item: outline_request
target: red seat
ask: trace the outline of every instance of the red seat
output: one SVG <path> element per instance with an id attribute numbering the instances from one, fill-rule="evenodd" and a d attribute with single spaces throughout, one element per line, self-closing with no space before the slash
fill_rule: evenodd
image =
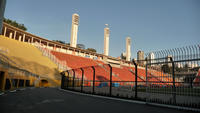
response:
<path id="1" fill-rule="evenodd" d="M 91 59 L 78 56 L 76 56 L 72 55 L 59 52 L 53 51 L 50 52 L 60 60 L 62 61 L 66 61 L 67 66 L 71 68 L 78 68 L 97 65 L 99 64 L 95 61 Z"/>

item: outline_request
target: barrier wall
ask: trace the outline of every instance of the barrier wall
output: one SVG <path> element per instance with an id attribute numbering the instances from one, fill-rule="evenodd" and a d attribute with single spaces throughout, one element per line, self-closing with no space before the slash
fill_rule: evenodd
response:
<path id="1" fill-rule="evenodd" d="M 39 76 L 37 75 L 35 75 L 26 71 L 19 70 L 15 69 L 7 68 L 0 67 L 0 91 L 12 90 L 23 87 L 39 87 L 39 81 L 40 83 Z"/>

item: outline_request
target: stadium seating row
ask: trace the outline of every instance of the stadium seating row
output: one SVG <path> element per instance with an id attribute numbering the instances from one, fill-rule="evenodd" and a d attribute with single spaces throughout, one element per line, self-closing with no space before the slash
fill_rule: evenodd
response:
<path id="1" fill-rule="evenodd" d="M 66 61 L 66 64 L 71 68 L 79 68 L 84 67 L 97 65 L 97 63 L 93 60 L 88 58 L 84 58 L 79 56 L 76 56 L 72 55 L 59 52 L 55 51 L 51 51 L 51 53 L 59 59 L 59 60 Z"/>
<path id="2" fill-rule="evenodd" d="M 71 68 L 72 69 L 82 68 L 85 67 L 94 66 L 96 75 L 95 80 L 100 81 L 109 81 L 110 79 L 109 71 L 109 67 L 102 62 L 100 61 L 94 60 L 87 58 L 81 57 L 55 51 L 51 51 L 52 54 L 58 58 L 58 59 L 66 62 L 67 66 Z M 123 81 L 128 82 L 135 81 L 135 68 L 133 67 L 121 66 L 120 68 L 116 67 L 112 67 L 113 77 L 112 75 L 112 80 L 115 81 Z M 165 81 L 170 81 L 167 77 L 163 77 L 167 75 L 157 71 L 153 71 L 150 73 L 149 71 L 148 76 L 150 76 L 148 80 L 153 82 L 157 81 L 157 83 L 165 83 Z M 145 83 L 146 79 L 146 74 L 145 69 L 139 68 L 138 69 L 138 82 L 143 82 L 143 84 Z M 84 80 L 93 80 L 93 72 L 92 68 L 84 68 Z M 76 76 L 76 78 L 81 78 L 81 71 L 79 70 L 75 70 Z"/>
<path id="3" fill-rule="evenodd" d="M 194 86 L 200 86 L 200 70 L 199 68 L 198 73 L 195 79 L 194 80 Z"/>

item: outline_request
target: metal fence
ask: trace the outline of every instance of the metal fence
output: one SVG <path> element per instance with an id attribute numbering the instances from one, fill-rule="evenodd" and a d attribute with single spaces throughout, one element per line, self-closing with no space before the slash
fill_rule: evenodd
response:
<path id="1" fill-rule="evenodd" d="M 75 69 L 67 70 L 62 73 L 62 79 L 61 88 L 76 91 L 106 96 L 110 96 L 119 98 L 123 98 L 127 99 L 144 101 L 147 103 L 155 103 L 167 105 L 181 106 L 186 108 L 192 109 L 196 109 L 200 110 L 200 69 L 200 49 L 199 45 L 195 46 L 191 46 L 180 48 L 175 49 L 158 51 L 149 53 L 146 54 L 146 59 L 143 61 L 135 61 L 132 63 L 132 67 L 124 67 L 116 68 L 109 64 L 102 64 L 94 66 L 84 67 Z M 119 69 L 126 70 L 124 73 L 118 72 Z M 129 72 L 129 80 L 125 79 Z M 143 67 L 136 62 L 142 62 Z M 121 73 L 120 76 L 115 73 Z"/>
<path id="2" fill-rule="evenodd" d="M 175 105 L 194 108 L 200 108 L 200 74 L 200 69 L 199 71 L 200 65 L 200 48 L 199 44 L 194 46 L 189 46 L 185 47 L 159 51 L 146 54 L 147 59 L 146 60 L 146 77 L 147 85 L 146 89 L 147 95 L 146 101 L 149 102 L 153 102 L 165 104 Z"/>
<path id="3" fill-rule="evenodd" d="M 135 70 L 137 67 L 132 67 L 135 71 L 133 72 L 129 71 L 129 73 L 132 73 L 132 78 L 126 81 L 119 80 L 117 76 L 114 74 L 115 72 L 110 64 L 102 64 L 100 65 L 92 66 L 75 69 L 64 71 L 66 72 L 62 72 L 62 82 L 61 87 L 64 89 L 68 89 L 82 92 L 86 93 L 97 94 L 102 95 L 119 97 L 130 98 L 138 98 L 137 96 L 138 84 L 137 86 L 138 81 L 137 80 L 137 76 L 135 76 L 135 73 L 137 73 L 137 69 Z M 144 80 L 143 83 L 144 84 L 145 84 Z M 123 92 L 125 91 L 126 93 Z"/>

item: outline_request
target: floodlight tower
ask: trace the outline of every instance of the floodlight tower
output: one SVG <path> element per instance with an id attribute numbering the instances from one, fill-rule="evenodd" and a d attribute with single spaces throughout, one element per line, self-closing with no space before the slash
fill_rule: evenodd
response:
<path id="1" fill-rule="evenodd" d="M 126 60 L 129 61 L 131 60 L 131 39 L 132 38 L 128 37 L 126 39 Z"/>
<path id="2" fill-rule="evenodd" d="M 109 39 L 110 31 L 108 25 L 109 24 L 105 24 L 106 27 L 104 29 L 104 55 L 108 56 L 109 52 Z"/>
<path id="3" fill-rule="evenodd" d="M 77 43 L 78 27 L 79 21 L 79 15 L 76 13 L 75 12 L 72 16 L 72 20 L 71 33 L 71 37 L 70 46 L 72 47 L 76 47 Z"/>
<path id="4" fill-rule="evenodd" d="M 0 0 L 0 36 L 2 31 L 2 25 L 3 27 L 2 23 L 3 25 L 3 19 L 6 5 L 6 0 Z"/>

